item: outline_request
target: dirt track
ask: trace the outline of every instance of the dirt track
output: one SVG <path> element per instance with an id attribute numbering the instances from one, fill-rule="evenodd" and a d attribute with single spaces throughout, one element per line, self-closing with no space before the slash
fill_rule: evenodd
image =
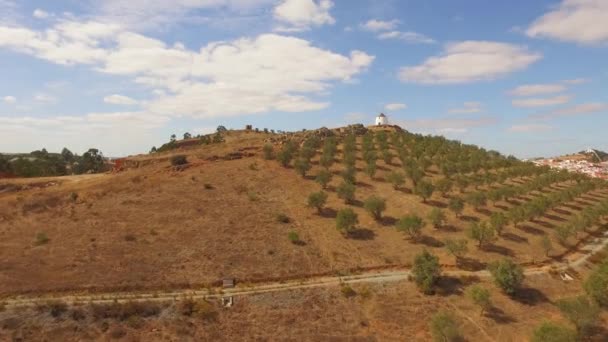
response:
<path id="1" fill-rule="evenodd" d="M 286 282 L 279 282 L 247 286 L 247 285 L 229 289 L 214 289 L 186 290 L 151 292 L 119 292 L 89 295 L 59 295 L 25 296 L 7 299 L 3 302 L 6 307 L 15 307 L 32 306 L 51 301 L 61 301 L 71 305 L 94 303 L 104 303 L 138 301 L 170 301 L 182 298 L 192 298 L 196 299 L 209 298 L 215 299 L 230 296 L 243 296 L 263 293 L 320 287 L 337 286 L 343 284 L 390 282 L 407 281 L 411 275 L 410 270 L 391 270 L 393 271 L 371 272 L 349 276 L 317 277 Z M 524 272 L 527 276 L 545 274 L 551 271 L 563 271 L 569 268 L 577 269 L 583 267 L 592 255 L 608 247 L 608 231 L 601 240 L 597 240 L 582 248 L 587 252 L 578 258 L 564 263 L 555 263 L 549 266 L 525 268 Z M 473 271 L 452 270 L 442 272 L 443 275 L 454 276 L 473 276 L 486 278 L 491 276 L 487 270 Z"/>

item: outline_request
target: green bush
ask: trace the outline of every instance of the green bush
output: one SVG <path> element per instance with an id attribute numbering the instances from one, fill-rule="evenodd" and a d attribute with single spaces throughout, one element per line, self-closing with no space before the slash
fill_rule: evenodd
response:
<path id="1" fill-rule="evenodd" d="M 187 157 L 184 155 L 175 155 L 170 158 L 170 162 L 172 166 L 179 166 L 183 165 L 188 164 Z"/>
<path id="2" fill-rule="evenodd" d="M 441 270 L 438 257 L 432 254 L 425 249 L 415 257 L 412 270 L 414 280 L 419 288 L 426 294 L 433 294 L 434 286 L 441 274 Z"/>
<path id="3" fill-rule="evenodd" d="M 387 181 L 388 181 L 392 184 L 394 189 L 397 190 L 405 183 L 405 176 L 403 173 L 396 171 L 392 171 L 387 177 Z"/>
<path id="4" fill-rule="evenodd" d="M 358 216 L 353 210 L 349 208 L 339 210 L 336 217 L 336 228 L 340 231 L 345 235 L 347 235 L 353 231 L 358 223 Z"/>
<path id="5" fill-rule="evenodd" d="M 533 342 L 576 342 L 577 340 L 576 332 L 562 325 L 556 323 L 550 322 L 543 322 L 539 327 L 535 329 L 532 337 L 530 341 Z"/>
<path id="6" fill-rule="evenodd" d="M 286 215 L 282 213 L 278 214 L 277 214 L 276 218 L 277 222 L 286 224 L 291 222 L 291 219 Z"/>
<path id="7" fill-rule="evenodd" d="M 397 230 L 405 232 L 409 235 L 412 240 L 417 240 L 421 236 L 422 230 L 425 224 L 425 222 L 418 216 L 413 214 L 411 215 L 407 215 L 403 217 L 397 221 L 396 226 Z"/>
<path id="8" fill-rule="evenodd" d="M 374 219 L 378 221 L 382 219 L 382 214 L 386 209 L 386 200 L 376 196 L 372 196 L 365 200 L 364 205 L 365 210 L 367 210 Z"/>
<path id="9" fill-rule="evenodd" d="M 315 181 L 321 185 L 322 189 L 326 189 L 328 184 L 331 180 L 332 178 L 332 174 L 329 170 L 325 169 L 321 169 L 318 173 L 316 178 Z"/>
<path id="10" fill-rule="evenodd" d="M 296 244 L 300 242 L 300 239 L 298 233 L 294 231 L 290 231 L 288 234 L 288 239 L 294 244 Z"/>
<path id="11" fill-rule="evenodd" d="M 511 259 L 504 259 L 502 260 L 491 263 L 488 268 L 494 279 L 494 281 L 505 293 L 510 295 L 514 294 L 521 285 L 524 279 L 524 275 L 523 268 L 519 265 L 515 264 Z"/>
<path id="12" fill-rule="evenodd" d="M 35 243 L 37 245 L 42 245 L 47 244 L 50 240 L 46 234 L 47 233 L 42 232 L 38 232 L 40 233 L 37 233 Z"/>
<path id="13" fill-rule="evenodd" d="M 492 227 L 488 226 L 486 221 L 479 223 L 475 222 L 471 223 L 471 224 L 467 232 L 468 236 L 472 239 L 478 241 L 478 247 L 480 248 L 494 239 L 495 233 Z"/>
<path id="14" fill-rule="evenodd" d="M 349 298 L 356 296 L 356 293 L 354 289 L 348 285 L 343 285 L 341 288 L 341 292 L 344 297 Z"/>
<path id="15" fill-rule="evenodd" d="M 428 219 L 435 228 L 441 228 L 444 224 L 446 220 L 446 217 L 442 210 L 438 208 L 433 208 L 429 214 Z"/>
<path id="16" fill-rule="evenodd" d="M 348 182 L 344 182 L 340 184 L 336 190 L 339 198 L 344 200 L 345 203 L 350 203 L 354 200 L 355 196 L 355 192 L 356 188 L 354 184 Z"/>
<path id="17" fill-rule="evenodd" d="M 478 285 L 475 285 L 468 290 L 468 295 L 475 305 L 479 306 L 481 310 L 482 315 L 488 310 L 492 307 L 490 291 Z"/>
<path id="18" fill-rule="evenodd" d="M 594 271 L 590 274 L 586 281 L 584 285 L 585 290 L 589 296 L 595 300 L 596 302 L 605 307 L 608 307 L 608 260 L 606 260 Z"/>
<path id="19" fill-rule="evenodd" d="M 454 198 L 451 198 L 448 204 L 448 208 L 459 218 L 461 214 L 464 209 L 464 202 L 461 198 L 457 197 L 452 197 Z"/>
<path id="20" fill-rule="evenodd" d="M 424 181 L 418 181 L 414 189 L 414 193 L 420 197 L 421 197 L 424 203 L 431 197 L 434 191 L 434 187 L 432 183 Z"/>
<path id="21" fill-rule="evenodd" d="M 308 198 L 308 207 L 317 209 L 318 213 L 321 213 L 326 203 L 328 196 L 326 193 L 321 191 L 322 192 L 319 192 L 311 193 Z"/>
<path id="22" fill-rule="evenodd" d="M 448 252 L 455 257 L 457 265 L 459 263 L 460 259 L 464 257 L 468 252 L 468 241 L 465 239 L 453 240 L 449 239 L 445 241 L 445 247 Z"/>
<path id="23" fill-rule="evenodd" d="M 571 298 L 561 299 L 556 304 L 564 316 L 570 320 L 575 325 L 579 337 L 583 337 L 587 335 L 592 327 L 594 327 L 599 318 L 600 310 L 598 306 L 583 295 Z"/>
<path id="24" fill-rule="evenodd" d="M 431 317 L 430 328 L 433 339 L 433 341 L 438 342 L 455 342 L 461 340 L 461 335 L 459 331 L 459 327 L 457 322 L 453 315 L 449 313 L 445 312 L 438 312 Z"/>

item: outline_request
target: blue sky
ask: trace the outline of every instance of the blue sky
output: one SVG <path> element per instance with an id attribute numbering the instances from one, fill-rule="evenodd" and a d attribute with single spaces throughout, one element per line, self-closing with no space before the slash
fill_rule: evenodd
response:
<path id="1" fill-rule="evenodd" d="M 516 0 L 508 2 L 477 0 L 448 1 L 430 0 L 182 0 L 30 1 L 0 0 L 0 138 L 0 152 L 27 152 L 44 147 L 56 151 L 65 146 L 80 154 L 90 147 L 99 147 L 106 155 L 119 156 L 144 152 L 165 142 L 172 133 L 208 133 L 220 124 L 237 129 L 249 124 L 280 130 L 341 126 L 358 121 L 370 125 L 378 112 L 386 112 L 392 122 L 414 132 L 441 135 L 521 157 L 558 155 L 591 147 L 608 150 L 608 6 L 606 0 Z"/>

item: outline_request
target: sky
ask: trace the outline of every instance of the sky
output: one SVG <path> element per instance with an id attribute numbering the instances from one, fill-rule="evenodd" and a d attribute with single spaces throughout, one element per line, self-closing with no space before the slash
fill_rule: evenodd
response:
<path id="1" fill-rule="evenodd" d="M 169 140 L 169 135 L 189 132 L 194 135 L 213 132 L 218 125 L 239 129 L 250 123 L 255 127 L 289 131 L 342 126 L 354 123 L 373 124 L 376 114 L 386 112 L 390 122 L 416 133 L 441 135 L 523 158 L 559 155 L 589 148 L 608 149 L 608 0 L 523 0 L 501 1 L 473 0 L 168 0 L 58 0 L 54 1 L 0 0 L 0 152 L 28 152 L 43 148 L 59 152 L 64 146 L 79 154 L 94 146 L 110 157 L 142 153 Z"/>

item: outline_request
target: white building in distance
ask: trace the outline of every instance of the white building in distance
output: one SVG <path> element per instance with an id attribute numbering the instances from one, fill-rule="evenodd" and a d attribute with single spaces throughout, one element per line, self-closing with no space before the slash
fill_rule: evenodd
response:
<path id="1" fill-rule="evenodd" d="M 376 117 L 375 124 L 377 126 L 382 126 L 387 125 L 389 124 L 388 119 L 385 114 L 382 113 Z"/>

